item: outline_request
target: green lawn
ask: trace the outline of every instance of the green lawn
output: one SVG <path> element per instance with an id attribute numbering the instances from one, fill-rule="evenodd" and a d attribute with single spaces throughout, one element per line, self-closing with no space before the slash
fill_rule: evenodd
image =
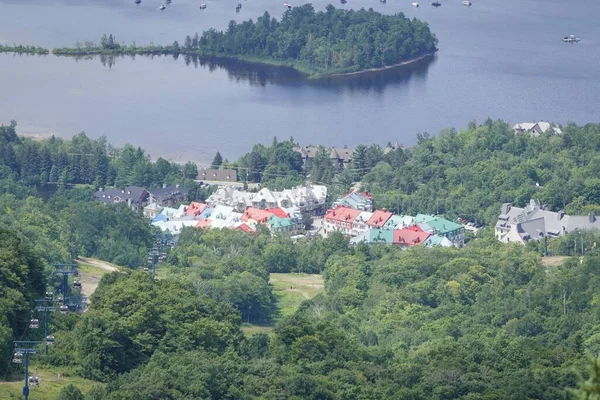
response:
<path id="1" fill-rule="evenodd" d="M 48 370 L 39 369 L 36 373 L 36 367 L 30 366 L 29 375 L 37 375 L 40 379 L 40 383 L 39 387 L 30 387 L 30 391 L 29 400 L 54 400 L 62 387 L 72 384 L 78 387 L 84 394 L 94 386 L 103 384 L 73 376 L 64 376 L 69 374 L 62 369 Z M 11 399 L 23 399 L 22 392 L 23 380 L 22 379 L 12 382 L 0 382 L 0 400 Z M 59 379 L 57 373 L 62 373 Z"/>
<path id="2" fill-rule="evenodd" d="M 270 333 L 278 320 L 294 313 L 303 301 L 310 299 L 314 297 L 323 290 L 324 285 L 322 276 L 314 274 L 284 273 L 272 273 L 270 276 L 270 282 L 273 287 L 273 292 L 276 298 L 277 313 L 273 325 L 269 326 L 249 324 L 243 324 L 242 331 L 248 336 L 257 333 Z"/>

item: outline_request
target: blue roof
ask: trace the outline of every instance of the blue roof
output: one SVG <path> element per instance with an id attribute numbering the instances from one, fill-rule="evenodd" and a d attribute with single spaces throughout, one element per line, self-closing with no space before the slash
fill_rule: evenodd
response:
<path id="1" fill-rule="evenodd" d="M 168 219 L 165 215 L 161 214 L 159 214 L 151 220 L 152 223 L 159 222 L 157 221 L 162 221 L 167 222 L 168 220 Z"/>
<path id="2" fill-rule="evenodd" d="M 213 208 L 211 207 L 206 207 L 200 214 L 198 217 L 198 219 L 209 219 L 212 214 L 213 210 Z"/>

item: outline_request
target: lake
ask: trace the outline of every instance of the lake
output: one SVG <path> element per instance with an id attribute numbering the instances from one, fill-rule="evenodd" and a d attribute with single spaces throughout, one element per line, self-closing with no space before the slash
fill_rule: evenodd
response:
<path id="1" fill-rule="evenodd" d="M 68 137 L 83 130 L 91 137 L 106 136 L 115 146 L 129 142 L 144 147 L 151 155 L 209 163 L 217 150 L 231 160 L 249 151 L 254 143 L 270 143 L 274 135 L 283 140 L 292 137 L 301 144 L 348 145 L 373 142 L 384 146 L 389 141 L 410 145 L 415 143 L 417 132 L 437 133 L 447 127 L 465 128 L 469 121 L 501 118 L 510 123 L 545 120 L 561 123 L 600 122 L 600 23 L 600 1 L 585 0 L 473 0 L 472 8 L 461 5 L 460 0 L 442 0 L 442 6 L 436 9 L 424 1 L 417 10 L 409 1 L 349 0 L 343 8 L 370 8 L 383 13 L 403 12 L 428 22 L 440 41 L 438 55 L 413 65 L 376 73 L 308 81 L 292 70 L 239 63 L 191 60 L 181 57 L 77 59 L 61 57 L 0 54 L 0 124 L 17 119 L 19 133 Z M 209 28 L 224 29 L 231 18 L 239 22 L 262 15 L 266 9 L 278 19 L 284 12 L 283 0 L 246 0 L 239 14 L 234 9 L 239 0 L 174 0 L 164 12 L 157 9 L 163 0 L 145 0 L 137 7 L 132 0 L 0 0 L 0 43 L 36 45 L 47 47 L 73 46 L 76 41 L 97 40 L 105 33 L 113 33 L 119 42 L 168 44 Z M 562 43 L 562 37 L 573 33 L 583 40 L 576 44 Z M 331 2 L 319 0 L 311 3 L 320 11 Z M 198 10 L 198 4 L 205 2 L 208 9 Z"/>

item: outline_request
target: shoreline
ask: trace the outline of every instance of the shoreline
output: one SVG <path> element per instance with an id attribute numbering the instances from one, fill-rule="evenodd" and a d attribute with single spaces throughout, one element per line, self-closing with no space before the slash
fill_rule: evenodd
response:
<path id="1" fill-rule="evenodd" d="M 349 76 L 367 73 L 372 72 L 378 72 L 387 70 L 403 66 L 409 65 L 430 57 L 434 57 L 437 53 L 437 49 L 435 52 L 425 54 L 413 59 L 408 60 L 392 65 L 375 68 L 368 69 L 352 72 L 331 74 L 319 76 L 317 79 L 332 77 L 340 77 Z"/>

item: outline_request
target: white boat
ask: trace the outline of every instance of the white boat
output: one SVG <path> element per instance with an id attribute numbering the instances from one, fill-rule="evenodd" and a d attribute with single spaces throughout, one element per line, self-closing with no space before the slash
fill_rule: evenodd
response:
<path id="1" fill-rule="evenodd" d="M 284 1 L 283 6 L 289 9 L 292 9 L 292 4 L 285 2 Z"/>
<path id="2" fill-rule="evenodd" d="M 204 9 L 208 8 L 207 7 L 206 3 L 204 3 L 200 5 L 199 8 L 200 10 Z"/>
<path id="3" fill-rule="evenodd" d="M 462 3 L 462 4 L 466 6 L 470 6 L 472 5 L 471 1 L 467 0 L 463 0 Z"/>
<path id="4" fill-rule="evenodd" d="M 581 40 L 574 35 L 570 35 L 568 36 L 563 38 L 563 41 L 569 43 L 576 43 L 580 41 Z"/>
<path id="5" fill-rule="evenodd" d="M 165 10 L 166 8 L 166 7 L 163 3 L 159 8 L 159 10 Z"/>
<path id="6" fill-rule="evenodd" d="M 419 3 L 417 2 L 413 2 L 412 5 L 413 6 L 418 8 L 419 7 Z"/>

